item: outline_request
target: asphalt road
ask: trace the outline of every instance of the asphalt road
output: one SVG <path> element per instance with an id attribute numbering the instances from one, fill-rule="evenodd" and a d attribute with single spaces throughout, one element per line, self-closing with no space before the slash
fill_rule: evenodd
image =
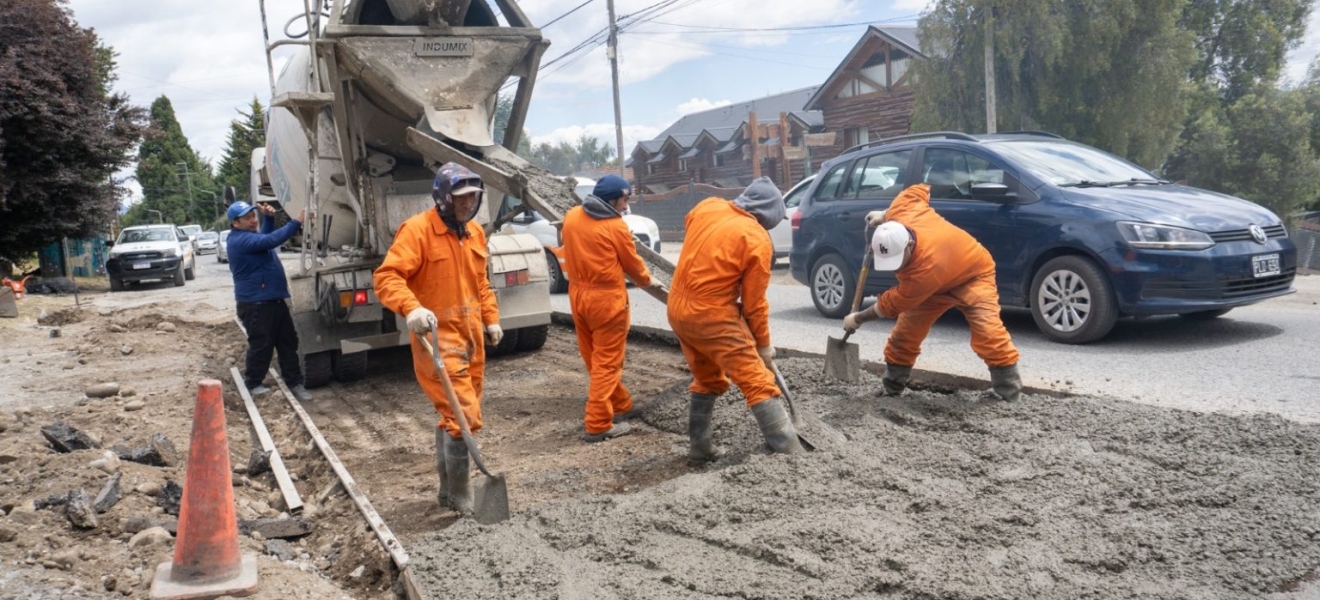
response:
<path id="1" fill-rule="evenodd" d="M 1195 323 L 1176 317 L 1121 320 L 1107 339 L 1081 347 L 1050 342 L 1036 327 L 1028 311 L 1005 310 L 1005 324 L 1022 353 L 1020 365 L 1026 385 L 1069 392 L 1101 395 L 1172 408 L 1235 413 L 1270 412 L 1303 422 L 1320 422 L 1320 275 L 1297 278 L 1297 294 L 1238 309 L 1212 322 Z M 774 282 L 769 290 L 772 340 L 777 347 L 824 354 L 827 336 L 842 336 L 841 320 L 827 319 L 817 312 L 804 285 Z M 916 368 L 951 375 L 988 379 L 986 368 L 970 349 L 968 330 L 959 313 L 953 310 L 934 326 Z M 862 360 L 883 362 L 883 346 L 893 321 L 872 322 L 851 338 L 859 343 Z M 668 329 L 664 307 L 635 288 L 632 292 L 633 324 Z M 567 294 L 551 297 L 556 311 L 569 312 Z M 787 263 L 782 260 L 775 270 L 775 282 L 787 281 Z"/>

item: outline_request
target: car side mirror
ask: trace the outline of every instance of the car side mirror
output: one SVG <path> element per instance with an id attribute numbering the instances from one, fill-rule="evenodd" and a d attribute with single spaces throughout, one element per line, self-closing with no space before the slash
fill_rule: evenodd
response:
<path id="1" fill-rule="evenodd" d="M 980 183 L 971 186 L 971 194 L 973 198 L 988 201 L 1009 203 L 1014 201 L 1017 196 L 1007 185 L 1000 183 Z"/>
<path id="2" fill-rule="evenodd" d="M 236 194 L 235 187 L 226 185 L 223 189 L 223 197 L 226 203 L 227 204 L 231 204 L 237 199 Z"/>

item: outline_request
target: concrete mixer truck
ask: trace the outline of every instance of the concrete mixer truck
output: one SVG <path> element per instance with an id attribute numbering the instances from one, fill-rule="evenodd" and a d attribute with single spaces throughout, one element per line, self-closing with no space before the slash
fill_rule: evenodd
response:
<path id="1" fill-rule="evenodd" d="M 434 205 L 430 195 L 435 166 L 454 159 L 485 176 L 488 190 L 479 219 L 488 230 L 489 278 L 498 298 L 505 340 L 488 354 L 536 350 L 545 343 L 550 317 L 547 267 L 541 242 L 531 235 L 511 233 L 494 219 L 504 192 L 519 194 L 547 215 L 560 216 L 575 200 L 571 189 L 538 189 L 553 180 L 492 141 L 492 117 L 498 92 L 504 85 L 516 90 L 504 145 L 517 148 L 542 54 L 548 45 L 513 0 L 494 0 L 498 15 L 485 0 L 333 0 L 325 12 L 319 0 L 304 3 L 304 12 L 284 24 L 285 39 L 267 43 L 268 67 L 274 49 L 294 45 L 294 53 L 278 77 L 271 68 L 272 101 L 266 122 L 266 146 L 253 152 L 250 197 L 255 202 L 274 202 L 291 215 L 308 208 L 316 215 L 304 224 L 297 266 L 289 265 L 292 312 L 298 331 L 308 387 L 362 378 L 368 372 L 368 350 L 409 344 L 403 319 L 380 306 L 373 291 L 372 274 L 387 252 L 399 225 L 410 216 Z"/>

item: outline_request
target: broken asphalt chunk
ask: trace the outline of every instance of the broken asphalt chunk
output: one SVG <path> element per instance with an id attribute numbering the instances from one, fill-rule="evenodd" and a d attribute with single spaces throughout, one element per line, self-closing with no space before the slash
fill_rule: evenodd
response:
<path id="1" fill-rule="evenodd" d="M 270 462 L 271 452 L 265 451 L 258 449 L 254 449 L 248 460 L 246 473 L 250 478 L 262 474 L 271 470 Z"/>
<path id="2" fill-rule="evenodd" d="M 172 480 L 167 480 L 156 498 L 156 505 L 164 509 L 166 513 L 177 516 L 179 513 L 183 490 L 179 484 Z"/>
<path id="3" fill-rule="evenodd" d="M 300 537 L 311 533 L 315 527 L 312 522 L 302 517 L 295 516 L 286 518 L 264 518 L 252 520 L 239 520 L 239 530 L 244 535 L 249 535 L 254 531 L 260 533 L 265 539 L 291 538 Z"/>
<path id="4" fill-rule="evenodd" d="M 93 508 L 98 513 L 104 513 L 115 505 L 122 497 L 122 491 L 120 485 L 122 473 L 115 473 L 103 487 L 93 502 Z"/>
<path id="5" fill-rule="evenodd" d="M 99 524 L 91 502 L 85 491 L 79 489 L 69 493 L 67 503 L 65 507 L 66 515 L 73 526 L 80 529 L 96 529 Z"/>
<path id="6" fill-rule="evenodd" d="M 62 421 L 42 428 L 41 433 L 57 452 L 65 453 L 87 449 L 96 449 L 101 446 L 89 436 L 66 423 Z"/>

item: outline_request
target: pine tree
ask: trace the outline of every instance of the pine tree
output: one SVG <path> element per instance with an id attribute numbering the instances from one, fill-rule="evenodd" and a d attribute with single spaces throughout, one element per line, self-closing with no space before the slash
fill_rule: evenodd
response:
<path id="1" fill-rule="evenodd" d="M 209 192 L 217 193 L 211 166 L 189 144 L 176 117 L 170 100 L 163 94 L 153 102 L 149 111 L 149 128 L 140 147 L 136 178 L 143 190 L 143 200 L 129 210 L 124 219 L 126 224 L 152 223 L 158 220 L 179 225 L 195 223 L 210 223 L 215 219 L 217 204 Z M 159 216 L 149 211 L 160 211 Z"/>
<path id="2" fill-rule="evenodd" d="M 264 108 L 255 96 L 248 106 L 248 112 L 237 111 L 242 118 L 231 120 L 224 156 L 219 165 L 217 176 L 217 184 L 221 186 L 233 186 L 239 198 L 246 198 L 250 195 L 251 157 L 253 149 L 265 146 Z"/>

